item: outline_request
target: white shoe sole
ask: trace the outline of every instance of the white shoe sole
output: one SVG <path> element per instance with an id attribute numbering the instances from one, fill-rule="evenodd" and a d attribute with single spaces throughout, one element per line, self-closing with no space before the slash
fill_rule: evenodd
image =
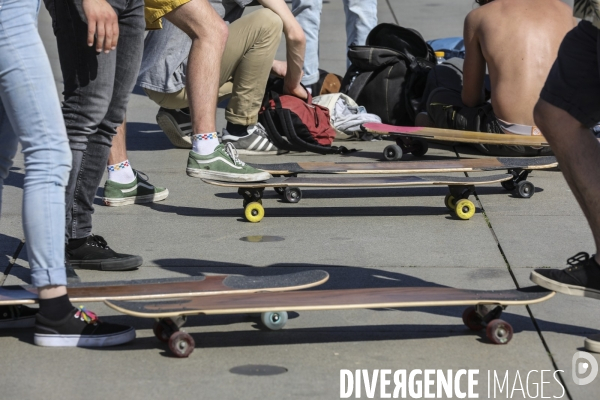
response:
<path id="1" fill-rule="evenodd" d="M 31 316 L 14 319 L 0 320 L 0 330 L 7 329 L 12 329 L 31 328 L 35 326 L 35 316 L 33 315 Z"/>
<path id="2" fill-rule="evenodd" d="M 166 113 L 160 113 L 156 118 L 158 124 L 163 131 L 166 135 L 173 145 L 179 148 L 192 149 L 192 140 L 190 136 L 182 136 L 176 120 L 170 115 Z"/>
<path id="3" fill-rule="evenodd" d="M 600 335 L 596 334 L 589 337 L 585 339 L 584 344 L 584 346 L 586 350 L 591 352 L 600 353 Z"/>
<path id="4" fill-rule="evenodd" d="M 107 206 L 113 207 L 129 205 L 134 204 L 139 204 L 155 202 L 161 201 L 167 198 L 169 194 L 168 188 L 163 191 L 163 192 L 140 196 L 131 197 L 125 198 L 103 198 L 103 203 Z"/>
<path id="5" fill-rule="evenodd" d="M 580 286 L 570 285 L 565 284 L 549 279 L 544 276 L 533 271 L 530 276 L 530 280 L 540 286 L 550 290 L 569 295 L 575 296 L 592 298 L 600 300 L 600 291 L 593 289 Z"/>
<path id="6" fill-rule="evenodd" d="M 249 150 L 243 149 L 237 149 L 238 154 L 243 155 L 251 156 L 270 155 L 277 155 L 279 150 L 263 151 Z"/>
<path id="7" fill-rule="evenodd" d="M 130 342 L 135 339 L 136 335 L 135 330 L 133 327 L 126 331 L 113 334 L 100 336 L 96 335 L 90 335 L 86 336 L 82 335 L 64 335 L 42 334 L 34 333 L 34 343 L 39 346 L 50 347 L 105 347 L 118 345 Z"/>
<path id="8" fill-rule="evenodd" d="M 267 172 L 263 172 L 252 174 L 245 174 L 227 173 L 208 170 L 188 168 L 187 167 L 186 172 L 188 176 L 196 178 L 200 178 L 223 181 L 230 182 L 259 182 L 267 180 L 273 177 Z"/>

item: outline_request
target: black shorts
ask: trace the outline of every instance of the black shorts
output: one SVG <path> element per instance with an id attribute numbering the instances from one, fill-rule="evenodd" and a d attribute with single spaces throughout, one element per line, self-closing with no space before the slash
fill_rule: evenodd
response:
<path id="1" fill-rule="evenodd" d="M 592 127 L 600 121 L 600 77 L 599 60 L 600 30 L 587 21 L 582 21 L 566 35 L 559 49 L 558 57 L 551 70 L 540 96 L 545 101 L 567 112 L 586 127 Z"/>

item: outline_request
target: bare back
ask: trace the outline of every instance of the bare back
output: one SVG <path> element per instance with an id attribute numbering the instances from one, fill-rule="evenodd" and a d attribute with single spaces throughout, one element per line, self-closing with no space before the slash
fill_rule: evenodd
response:
<path id="1" fill-rule="evenodd" d="M 551 67 L 557 55 L 560 44 L 567 32 L 575 26 L 572 11 L 568 6 L 558 0 L 496 0 L 473 11 L 468 15 L 465 24 L 466 54 L 463 99 L 474 98 L 475 89 L 480 91 L 482 83 L 474 82 L 482 78 L 481 67 L 487 65 L 491 81 L 492 95 L 492 104 L 497 117 L 508 122 L 527 125 L 534 125 L 533 110 Z"/>

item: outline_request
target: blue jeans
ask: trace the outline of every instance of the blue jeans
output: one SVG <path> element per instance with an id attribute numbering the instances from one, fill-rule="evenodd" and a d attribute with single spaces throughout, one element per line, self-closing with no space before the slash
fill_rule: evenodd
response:
<path id="1" fill-rule="evenodd" d="M 3 182 L 8 176 L 10 167 L 20 141 L 25 163 L 25 175 L 23 191 L 23 221 L 33 285 L 39 287 L 54 285 L 67 285 L 64 263 L 64 242 L 65 190 L 71 166 L 71 155 L 51 67 L 37 29 L 37 16 L 41 0 L 0 0 L 0 207 Z"/>
<path id="2" fill-rule="evenodd" d="M 117 14 L 119 25 L 119 38 L 116 50 L 109 53 L 96 53 L 95 48 L 87 46 L 87 26 L 80 1 L 70 0 L 43 0 L 52 18 L 64 83 L 64 99 L 62 111 L 73 156 L 73 164 L 66 192 L 66 239 L 88 238 L 92 230 L 93 203 L 108 160 L 112 139 L 116 134 L 116 128 L 123 122 L 129 98 L 137 78 L 142 57 L 145 25 L 143 0 L 107 0 Z"/>
<path id="3" fill-rule="evenodd" d="M 304 74 L 302 81 L 303 85 L 310 85 L 319 81 L 319 35 L 322 4 L 322 0 L 292 0 L 292 11 L 297 20 L 304 30 L 306 38 L 306 50 L 303 70 Z M 347 38 L 346 43 L 348 47 L 352 45 L 364 45 L 369 32 L 377 25 L 377 0 L 343 0 L 346 19 L 346 32 Z M 350 64 L 349 59 L 347 61 L 347 68 Z"/>

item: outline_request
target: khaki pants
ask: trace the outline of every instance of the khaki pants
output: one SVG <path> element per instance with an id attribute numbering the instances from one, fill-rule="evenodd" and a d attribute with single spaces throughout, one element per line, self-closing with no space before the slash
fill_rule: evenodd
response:
<path id="1" fill-rule="evenodd" d="M 220 77 L 219 101 L 231 96 L 225 112 L 225 119 L 232 123 L 246 126 L 257 123 L 259 110 L 262 102 L 266 85 L 275 55 L 281 38 L 282 26 L 282 21 L 275 13 L 268 9 L 261 9 L 241 18 L 230 24 L 228 40 L 225 48 L 221 66 Z M 162 107 L 169 109 L 181 109 L 189 106 L 186 87 L 175 93 L 163 93 L 145 89 L 147 96 Z"/>

